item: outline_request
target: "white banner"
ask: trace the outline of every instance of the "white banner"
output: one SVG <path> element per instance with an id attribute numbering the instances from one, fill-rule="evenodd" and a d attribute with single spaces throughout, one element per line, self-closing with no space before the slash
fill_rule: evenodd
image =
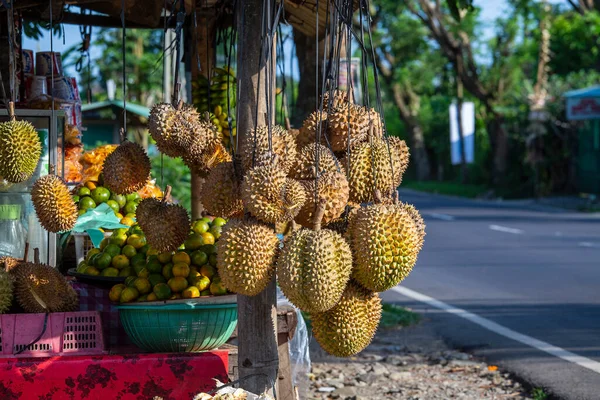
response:
<path id="1" fill-rule="evenodd" d="M 462 128 L 464 142 L 465 158 L 467 163 L 474 163 L 475 132 L 475 105 L 471 102 L 464 102 L 462 105 Z M 450 119 L 450 133 L 451 155 L 451 161 L 454 166 L 462 163 L 461 155 L 460 138 L 458 130 L 457 109 L 456 104 L 452 104 L 449 109 Z"/>
<path id="2" fill-rule="evenodd" d="M 600 119 L 600 98 L 587 97 L 589 98 L 567 98 L 567 120 L 579 120 Z"/>

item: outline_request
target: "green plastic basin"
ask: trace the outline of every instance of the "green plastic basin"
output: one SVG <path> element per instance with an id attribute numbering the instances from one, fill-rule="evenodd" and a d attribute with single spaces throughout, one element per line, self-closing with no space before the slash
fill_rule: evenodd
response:
<path id="1" fill-rule="evenodd" d="M 213 304 L 205 304 L 192 302 L 171 304 L 167 303 L 161 304 L 153 304 L 147 305 L 143 303 L 123 304 L 118 306 L 121 322 L 128 336 L 138 347 L 151 352 L 199 352 L 212 350 L 224 344 L 231 336 L 237 323 L 237 303 Z"/>

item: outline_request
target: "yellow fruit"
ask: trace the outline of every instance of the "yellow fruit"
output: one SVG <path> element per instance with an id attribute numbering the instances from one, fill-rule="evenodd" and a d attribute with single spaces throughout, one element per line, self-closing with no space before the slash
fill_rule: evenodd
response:
<path id="1" fill-rule="evenodd" d="M 158 299 L 157 295 L 153 292 L 147 295 L 147 299 L 145 300 L 150 301 L 157 301 Z"/>
<path id="2" fill-rule="evenodd" d="M 136 273 L 137 277 L 142 278 L 148 278 L 150 274 L 150 272 L 148 268 L 144 266 L 145 267 L 143 267 L 136 269 Z"/>
<path id="3" fill-rule="evenodd" d="M 133 226 L 135 223 L 135 222 L 132 218 L 128 217 L 125 217 L 120 220 L 120 222 L 121 224 L 129 226 Z"/>
<path id="4" fill-rule="evenodd" d="M 125 255 L 118 255 L 112 259 L 112 266 L 117 269 L 122 269 L 127 267 L 130 265 L 129 260 Z"/>
<path id="5" fill-rule="evenodd" d="M 171 261 L 173 264 L 182 263 L 186 264 L 189 266 L 191 264 L 191 260 L 189 255 L 187 253 L 183 252 L 177 252 L 172 256 Z"/>
<path id="6" fill-rule="evenodd" d="M 126 287 L 121 293 L 119 301 L 122 303 L 127 303 L 135 301 L 138 298 L 139 294 L 138 290 L 134 287 Z"/>
<path id="7" fill-rule="evenodd" d="M 145 244 L 146 246 L 146 239 L 143 235 L 133 234 L 127 239 L 127 244 L 133 246 L 136 250 L 141 249 Z"/>
<path id="8" fill-rule="evenodd" d="M 144 149 L 138 144 L 126 140 L 105 159 L 103 166 L 104 185 L 114 193 L 123 194 L 129 194 L 137 191 L 143 188 L 148 180 L 150 175 L 151 165 L 150 161 Z"/>
<path id="9" fill-rule="evenodd" d="M 227 289 L 221 280 L 211 283 L 210 288 L 210 292 L 211 294 L 216 296 L 223 295 L 227 294 Z"/>
<path id="10" fill-rule="evenodd" d="M 125 244 L 127 240 L 127 236 L 123 235 L 114 235 L 109 238 L 109 242 L 110 244 L 114 244 L 120 247 L 121 247 Z"/>
<path id="11" fill-rule="evenodd" d="M 100 275 L 100 271 L 96 268 L 92 266 L 88 266 L 84 271 L 83 273 L 89 275 L 95 276 L 99 276 Z"/>
<path id="12" fill-rule="evenodd" d="M 98 188 L 96 182 L 88 181 L 84 184 L 86 185 L 84 186 L 91 190 Z"/>
<path id="13" fill-rule="evenodd" d="M 172 291 L 177 293 L 182 291 L 186 288 L 188 287 L 188 283 L 186 279 L 184 277 L 178 276 L 174 276 L 176 277 L 171 278 L 167 283 L 170 288 Z"/>
<path id="14" fill-rule="evenodd" d="M 191 286 L 187 288 L 182 292 L 182 298 L 195 298 L 200 297 L 200 292 L 198 288 L 194 286 Z"/>
<path id="15" fill-rule="evenodd" d="M 195 284 L 198 279 L 202 276 L 198 270 L 190 268 L 190 270 L 188 276 L 186 277 L 190 284 Z"/>
<path id="16" fill-rule="evenodd" d="M 119 276 L 119 270 L 115 268 L 111 267 L 104 269 L 101 271 L 100 276 L 115 277 Z"/>
<path id="17" fill-rule="evenodd" d="M 187 264 L 183 263 L 175 263 L 173 267 L 171 272 L 174 277 L 181 277 L 186 278 L 188 277 L 190 272 L 190 268 Z"/>
<path id="18" fill-rule="evenodd" d="M 215 244 L 215 239 L 211 232 L 206 232 L 201 234 L 203 239 L 204 245 L 211 245 Z"/>
<path id="19" fill-rule="evenodd" d="M 55 233 L 71 230 L 77 221 L 78 215 L 78 210 L 66 184 L 63 180 L 54 174 L 51 174 L 38 178 L 31 189 L 31 197 L 39 222 L 47 231 Z M 0 138 L 1 136 L 1 126 L 0 128 Z"/>
<path id="20" fill-rule="evenodd" d="M 198 289 L 198 290 L 203 291 L 209 288 L 209 287 L 211 283 L 210 279 L 204 276 L 200 276 L 196 281 L 194 284 Z"/>
<path id="21" fill-rule="evenodd" d="M 30 123 L 26 121 L 9 120 L 9 121 L 0 123 L 0 175 L 9 182 L 18 183 L 25 181 L 31 177 L 37 167 L 42 151 L 42 145 L 35 127 Z"/>
<path id="22" fill-rule="evenodd" d="M 152 288 L 150 283 L 148 279 L 144 278 L 138 277 L 134 282 L 133 284 L 140 294 L 146 294 L 152 291 Z"/>
<path id="23" fill-rule="evenodd" d="M 114 286 L 110 289 L 109 295 L 109 299 L 113 302 L 119 302 L 122 291 L 127 287 L 123 284 L 118 284 Z"/>
<path id="24" fill-rule="evenodd" d="M 161 264 L 166 264 L 170 262 L 171 262 L 171 258 L 173 257 L 173 253 L 171 252 L 163 252 L 158 255 L 158 259 Z"/>

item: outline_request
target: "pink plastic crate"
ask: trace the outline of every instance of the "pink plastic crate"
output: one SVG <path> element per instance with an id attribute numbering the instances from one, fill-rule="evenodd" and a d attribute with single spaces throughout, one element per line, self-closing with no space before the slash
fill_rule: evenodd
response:
<path id="1" fill-rule="evenodd" d="M 15 357 L 46 357 L 63 355 L 89 355 L 105 353 L 100 313 L 96 311 L 81 311 L 78 312 L 52 313 L 48 315 L 46 330 L 40 339 L 28 349 L 19 354 L 15 354 L 35 340 L 43 330 L 45 314 L 10 314 L 0 315 L 0 358 Z"/>

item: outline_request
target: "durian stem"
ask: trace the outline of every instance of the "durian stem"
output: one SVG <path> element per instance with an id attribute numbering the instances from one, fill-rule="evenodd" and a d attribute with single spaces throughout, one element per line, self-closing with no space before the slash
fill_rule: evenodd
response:
<path id="1" fill-rule="evenodd" d="M 56 172 L 56 168 L 54 164 L 50 164 L 48 168 L 49 174 L 50 175 L 54 175 Z"/>
<path id="2" fill-rule="evenodd" d="M 378 189 L 374 189 L 374 201 L 376 204 L 380 204 L 382 201 L 381 193 Z"/>
<path id="3" fill-rule="evenodd" d="M 315 214 L 313 220 L 313 229 L 316 231 L 320 231 L 323 217 L 324 217 L 325 210 L 326 204 L 326 200 L 321 198 L 316 208 Z"/>
<path id="4" fill-rule="evenodd" d="M 40 253 L 39 248 L 35 248 L 34 251 L 34 262 L 37 264 L 41 263 L 40 262 Z M 26 261 L 25 259 L 24 261 Z"/>
<path id="5" fill-rule="evenodd" d="M 15 106 L 14 102 L 10 101 L 8 103 L 8 114 L 11 120 L 16 120 L 15 111 Z"/>
<path id="6" fill-rule="evenodd" d="M 399 194 L 398 190 L 396 190 L 393 195 L 393 200 L 395 204 L 399 204 L 400 203 Z"/>
<path id="7" fill-rule="evenodd" d="M 183 100 L 179 100 L 176 106 L 177 111 L 178 110 L 181 110 L 183 108 L 183 104 L 184 104 Z"/>
<path id="8" fill-rule="evenodd" d="M 124 129 L 122 128 L 121 128 L 119 133 L 120 139 L 120 143 L 123 143 L 126 139 L 126 134 Z"/>
<path id="9" fill-rule="evenodd" d="M 163 202 L 172 202 L 171 195 L 172 187 L 168 185 L 167 184 L 163 197 Z"/>
<path id="10" fill-rule="evenodd" d="M 29 249 L 29 242 L 27 241 L 26 240 L 24 252 L 23 261 L 27 262 L 28 255 Z"/>

